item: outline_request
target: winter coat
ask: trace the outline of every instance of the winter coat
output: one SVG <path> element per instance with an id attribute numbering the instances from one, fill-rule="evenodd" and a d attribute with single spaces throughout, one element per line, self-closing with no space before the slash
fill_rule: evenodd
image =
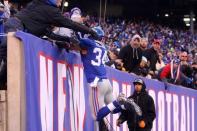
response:
<path id="1" fill-rule="evenodd" d="M 122 112 L 119 118 L 122 122 L 127 121 L 128 126 L 129 130 L 130 131 L 150 131 L 152 128 L 154 118 L 155 120 L 156 115 L 155 111 L 155 107 L 153 99 L 147 92 L 145 89 L 146 87 L 144 83 L 142 91 L 139 93 L 136 92 L 136 91 L 128 98 L 133 98 L 136 103 L 138 104 L 142 111 L 142 115 L 141 117 L 137 116 L 135 112 L 131 110 L 122 111 Z M 143 120 L 145 121 L 145 128 L 140 128 L 138 124 L 139 120 L 140 121 Z"/>

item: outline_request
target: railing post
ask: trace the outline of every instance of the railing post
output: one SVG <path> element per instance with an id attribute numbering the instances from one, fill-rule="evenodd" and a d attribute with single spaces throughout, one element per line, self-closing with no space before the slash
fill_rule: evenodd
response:
<path id="1" fill-rule="evenodd" d="M 6 112 L 7 114 L 6 110 L 7 112 L 6 105 L 6 90 L 0 90 L 0 131 L 6 131 Z"/>
<path id="2" fill-rule="evenodd" d="M 8 46 L 7 53 L 7 81 L 7 106 L 8 110 L 7 115 L 7 131 L 25 131 L 25 98 L 24 77 L 24 57 L 23 53 L 24 53 L 22 44 L 20 40 L 15 37 L 14 38 L 14 33 L 9 33 L 7 39 L 7 48 Z"/>

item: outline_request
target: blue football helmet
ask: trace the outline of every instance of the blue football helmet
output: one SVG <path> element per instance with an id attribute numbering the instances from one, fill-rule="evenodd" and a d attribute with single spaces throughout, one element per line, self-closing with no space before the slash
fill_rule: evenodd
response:
<path id="1" fill-rule="evenodd" d="M 95 26 L 97 27 L 93 27 L 92 30 L 96 32 L 99 37 L 101 38 L 105 36 L 103 29 L 99 26 Z"/>

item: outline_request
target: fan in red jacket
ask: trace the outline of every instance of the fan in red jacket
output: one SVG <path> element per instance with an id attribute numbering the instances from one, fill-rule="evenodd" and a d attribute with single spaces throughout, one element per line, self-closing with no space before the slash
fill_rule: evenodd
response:
<path id="1" fill-rule="evenodd" d="M 172 59 L 172 61 L 160 70 L 158 74 L 159 78 L 159 80 L 164 81 L 162 82 L 167 82 L 176 84 L 180 84 L 184 81 L 189 82 L 191 82 L 191 80 L 181 72 L 181 66 L 180 64 L 176 64 Z"/>

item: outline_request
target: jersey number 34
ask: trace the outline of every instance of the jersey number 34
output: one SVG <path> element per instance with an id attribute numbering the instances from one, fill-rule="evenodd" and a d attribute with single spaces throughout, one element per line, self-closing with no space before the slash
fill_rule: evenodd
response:
<path id="1" fill-rule="evenodd" d="M 97 54 L 95 60 L 91 60 L 91 64 L 95 66 L 101 66 L 99 65 L 106 63 L 104 61 L 107 54 L 106 50 L 103 56 L 102 54 L 102 50 L 99 48 L 94 48 L 93 53 Z"/>

